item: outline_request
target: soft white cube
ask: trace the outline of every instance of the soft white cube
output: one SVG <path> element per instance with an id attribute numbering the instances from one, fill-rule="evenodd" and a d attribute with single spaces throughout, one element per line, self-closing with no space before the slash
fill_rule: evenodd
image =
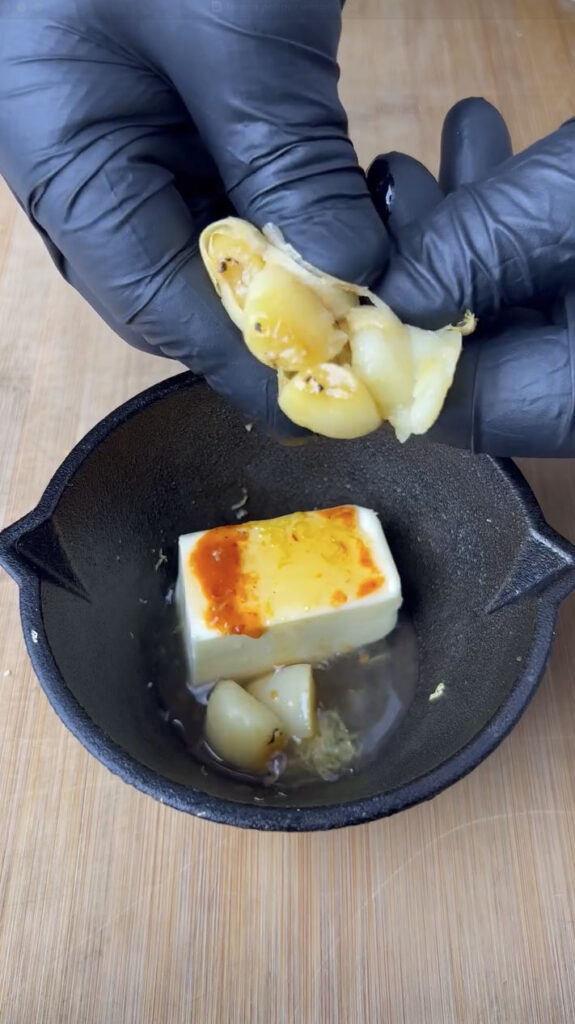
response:
<path id="1" fill-rule="evenodd" d="M 179 569 L 177 600 L 192 671 L 193 686 L 228 678 L 245 681 L 281 665 L 323 662 L 336 655 L 381 639 L 395 627 L 402 599 L 400 578 L 376 513 L 357 506 L 343 506 L 334 509 L 294 513 L 277 519 L 223 527 L 183 536 L 179 540 Z"/>

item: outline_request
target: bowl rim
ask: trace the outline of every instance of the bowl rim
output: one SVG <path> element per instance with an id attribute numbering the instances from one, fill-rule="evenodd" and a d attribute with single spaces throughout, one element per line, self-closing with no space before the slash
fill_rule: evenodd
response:
<path id="1" fill-rule="evenodd" d="M 543 675 L 551 649 L 557 614 L 561 602 L 575 587 L 573 574 L 558 579 L 540 597 L 530 653 L 520 676 L 494 715 L 470 741 L 432 770 L 387 792 L 338 804 L 298 807 L 264 806 L 219 798 L 171 780 L 140 762 L 121 747 L 95 723 L 69 689 L 51 651 L 42 616 L 40 577 L 31 569 L 22 566 L 13 550 L 20 536 L 44 523 L 53 513 L 66 486 L 95 448 L 108 436 L 149 405 L 205 382 L 188 370 L 168 378 L 137 394 L 104 417 L 77 443 L 53 475 L 34 509 L 0 533 L 0 562 L 18 583 L 20 594 L 20 615 L 26 648 L 39 683 L 60 720 L 88 752 L 122 780 L 165 805 L 220 824 L 263 831 L 323 831 L 370 822 L 404 810 L 434 797 L 469 773 L 494 751 L 516 724 L 537 689 Z M 575 566 L 575 548 L 548 525 L 529 485 L 513 460 L 480 455 L 491 462 L 517 496 L 523 508 L 528 526 L 561 548 Z"/>

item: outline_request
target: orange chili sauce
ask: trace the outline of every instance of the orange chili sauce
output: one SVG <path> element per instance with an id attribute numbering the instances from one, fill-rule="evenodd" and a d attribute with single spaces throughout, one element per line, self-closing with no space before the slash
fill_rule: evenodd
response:
<path id="1" fill-rule="evenodd" d="M 357 514 L 356 509 L 352 506 L 341 506 L 334 508 L 320 511 L 319 514 L 324 518 L 331 520 L 336 520 L 350 529 L 355 529 L 357 525 Z"/>
<path id="2" fill-rule="evenodd" d="M 370 573 L 370 577 L 362 581 L 357 588 L 357 598 L 365 597 L 379 589 L 385 581 L 374 562 L 372 555 L 366 543 L 360 537 L 355 537 L 359 555 L 359 564 Z M 341 506 L 327 510 L 323 510 L 320 514 L 328 519 L 335 520 L 352 530 L 357 530 L 357 510 L 352 506 Z M 342 591 L 337 591 L 332 597 L 332 606 L 345 603 L 341 599 Z M 345 551 L 345 544 L 341 545 Z"/>
<path id="3" fill-rule="evenodd" d="M 379 574 L 369 579 L 365 580 L 358 586 L 357 593 L 357 597 L 360 598 L 367 596 L 379 589 L 383 582 L 383 577 Z"/>
<path id="4" fill-rule="evenodd" d="M 224 526 L 210 530 L 201 537 L 190 556 L 189 563 L 202 588 L 207 604 L 204 618 L 208 626 L 225 635 L 243 635 L 256 639 L 262 636 L 265 630 L 257 587 L 258 579 L 242 569 L 243 555 L 249 539 L 249 527 Z M 341 506 L 336 508 L 320 511 L 319 515 L 349 530 L 349 542 L 336 537 L 330 538 L 341 550 L 343 560 L 350 557 L 350 544 L 355 543 L 358 563 L 367 573 L 357 586 L 356 597 L 361 598 L 377 591 L 386 581 L 374 562 L 369 546 L 358 534 L 356 509 L 352 506 Z M 352 596 L 339 587 L 331 594 L 330 603 L 333 608 L 344 605 Z M 287 535 L 290 542 L 297 543 L 300 539 L 294 530 Z"/>
<path id="5" fill-rule="evenodd" d="M 190 565 L 200 583 L 208 605 L 205 615 L 205 620 L 208 626 L 228 635 L 239 634 L 258 639 L 265 632 L 258 609 L 250 607 L 250 596 L 253 604 L 255 582 L 249 573 L 242 572 L 242 551 L 248 540 L 247 531 L 232 527 L 219 527 L 205 533 L 200 539 L 190 557 Z"/>

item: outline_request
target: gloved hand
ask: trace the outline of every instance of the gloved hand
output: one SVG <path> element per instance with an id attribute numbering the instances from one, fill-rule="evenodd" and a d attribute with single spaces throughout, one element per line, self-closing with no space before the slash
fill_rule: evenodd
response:
<path id="1" fill-rule="evenodd" d="M 562 457 L 575 455 L 575 291 L 575 211 L 575 122 L 568 122 L 553 134 L 513 158 L 507 129 L 499 113 L 485 101 L 475 99 L 459 102 L 448 114 L 443 128 L 439 184 L 419 162 L 395 152 L 374 160 L 367 177 L 376 203 L 396 243 L 386 272 L 376 290 L 405 321 L 433 329 L 456 320 L 469 308 L 480 318 L 479 330 L 467 340 L 443 413 L 430 434 L 438 440 L 494 455 Z"/>
<path id="2" fill-rule="evenodd" d="M 385 229 L 373 206 L 347 132 L 346 116 L 338 99 L 336 54 L 341 28 L 341 0 L 253 0 L 176 0 L 164 5 L 155 0 L 52 0 L 48 3 L 0 4 L 0 172 L 45 240 L 61 272 L 119 334 L 135 346 L 181 360 L 242 409 L 249 419 L 262 419 L 275 433 L 300 434 L 278 410 L 276 375 L 251 357 L 220 305 L 197 254 L 197 235 L 208 222 L 234 211 L 259 226 L 273 221 L 308 260 L 339 276 L 362 283 L 373 280 L 385 265 L 388 244 Z"/>

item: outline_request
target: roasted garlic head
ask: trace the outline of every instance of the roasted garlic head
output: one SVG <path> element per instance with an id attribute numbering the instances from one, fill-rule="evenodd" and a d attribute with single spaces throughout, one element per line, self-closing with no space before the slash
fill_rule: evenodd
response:
<path id="1" fill-rule="evenodd" d="M 432 332 L 403 324 L 386 304 L 366 288 L 340 281 L 306 264 L 273 227 L 265 228 L 263 233 L 242 219 L 228 218 L 209 225 L 200 236 L 200 252 L 209 275 L 228 315 L 243 334 L 244 342 L 257 359 L 278 371 L 279 406 L 289 419 L 315 433 L 334 438 L 356 438 L 376 430 L 384 420 L 389 422 L 402 443 L 412 434 L 424 434 L 438 418 L 454 376 L 462 345 L 462 336 L 474 330 L 475 318 L 469 313 L 461 324 Z"/>

